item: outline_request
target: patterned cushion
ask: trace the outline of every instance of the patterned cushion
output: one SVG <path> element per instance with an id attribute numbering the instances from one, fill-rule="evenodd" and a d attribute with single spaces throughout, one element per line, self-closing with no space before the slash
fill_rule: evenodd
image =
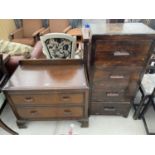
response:
<path id="1" fill-rule="evenodd" d="M 61 58 L 66 59 L 71 58 L 72 44 L 73 43 L 69 40 L 64 38 L 49 38 L 51 39 L 47 39 L 45 42 L 47 49 L 51 58 L 58 59 L 63 59 Z"/>
<path id="2" fill-rule="evenodd" d="M 25 58 L 29 58 L 31 57 L 31 53 L 33 49 L 31 46 L 28 46 L 23 44 L 11 42 L 2 40 L 0 40 L 0 53 L 6 53 L 11 55 L 12 57 L 13 55 L 20 56 L 18 55 L 22 56 L 21 55 L 25 57 Z"/>

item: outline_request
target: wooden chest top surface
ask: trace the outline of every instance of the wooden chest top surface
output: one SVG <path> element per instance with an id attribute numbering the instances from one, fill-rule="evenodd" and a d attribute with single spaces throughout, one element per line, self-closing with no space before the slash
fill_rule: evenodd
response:
<path id="1" fill-rule="evenodd" d="M 112 23 L 114 24 L 106 23 L 102 23 L 100 24 L 90 24 L 91 31 L 92 35 L 103 35 L 101 34 L 108 35 L 138 35 L 147 34 L 151 34 L 155 35 L 155 31 L 146 25 L 142 23 Z"/>
<path id="2" fill-rule="evenodd" d="M 29 61 L 31 60 L 27 61 L 22 61 L 4 88 L 4 90 L 16 90 L 37 89 L 35 90 L 42 89 L 74 89 L 87 88 L 87 81 L 85 75 L 84 65 L 79 63 L 75 63 L 75 61 L 71 61 L 70 63 L 63 61 L 59 63 L 50 62 L 53 60 L 42 60 L 44 61 L 36 60 Z"/>

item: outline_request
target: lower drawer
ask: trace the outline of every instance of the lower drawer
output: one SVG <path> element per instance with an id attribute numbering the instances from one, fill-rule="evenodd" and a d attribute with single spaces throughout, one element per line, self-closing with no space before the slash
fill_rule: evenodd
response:
<path id="1" fill-rule="evenodd" d="M 130 102 L 125 102 L 119 103 L 121 102 L 117 103 L 118 102 L 114 103 L 114 102 L 112 103 L 105 102 L 101 103 L 102 102 L 96 102 L 95 104 L 95 102 L 91 104 L 90 114 L 93 115 L 121 115 L 127 117 L 130 110 Z"/>
<path id="2" fill-rule="evenodd" d="M 131 95 L 130 97 L 128 93 L 126 93 L 126 90 L 122 90 L 116 91 L 113 90 L 113 91 L 101 89 L 93 89 L 92 92 L 91 97 L 92 101 L 101 102 L 121 102 L 130 101 L 131 99 Z"/>
<path id="3" fill-rule="evenodd" d="M 59 108 L 43 107 L 17 107 L 17 112 L 20 117 L 26 119 L 33 118 L 31 119 L 36 118 L 73 118 L 71 117 L 75 118 L 79 118 L 83 117 L 83 108 L 78 107 L 66 108 Z"/>
<path id="4" fill-rule="evenodd" d="M 123 102 L 128 100 L 129 102 L 136 94 L 136 93 L 138 86 L 138 82 L 133 80 L 129 81 L 128 80 L 128 84 L 122 83 L 118 83 L 114 84 L 109 82 L 109 83 L 107 82 L 101 83 L 101 86 L 98 86 L 94 84 L 92 87 L 91 96 L 92 96 L 92 100 L 94 101 L 109 102 L 114 101 L 118 102 L 116 101 L 121 101 Z"/>

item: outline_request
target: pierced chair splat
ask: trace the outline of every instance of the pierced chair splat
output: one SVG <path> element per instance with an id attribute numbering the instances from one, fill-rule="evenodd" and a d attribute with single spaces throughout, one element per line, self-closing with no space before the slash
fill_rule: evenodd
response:
<path id="1" fill-rule="evenodd" d="M 76 38 L 67 34 L 61 33 L 51 33 L 40 37 L 41 39 L 41 41 L 43 45 L 43 52 L 49 60 L 50 59 L 73 59 L 75 55 L 76 43 Z"/>

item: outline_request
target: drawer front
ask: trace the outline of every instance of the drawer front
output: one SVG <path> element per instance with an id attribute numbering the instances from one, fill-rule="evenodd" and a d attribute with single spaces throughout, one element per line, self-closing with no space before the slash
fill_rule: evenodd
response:
<path id="1" fill-rule="evenodd" d="M 131 96 L 128 95 L 125 90 L 121 89 L 123 90 L 115 90 L 99 89 L 94 89 L 92 90 L 92 94 L 91 96 L 92 102 L 115 102 L 115 101 L 119 102 L 119 101 L 121 102 L 126 101 L 130 101 L 131 97 Z"/>
<path id="2" fill-rule="evenodd" d="M 125 80 L 127 81 L 123 80 L 122 81 L 120 80 L 113 80 L 107 81 L 109 80 L 101 81 L 103 80 L 95 82 L 94 82 L 92 86 L 92 89 L 96 91 L 96 90 L 101 89 L 101 90 L 114 91 L 125 91 L 127 90 L 129 85 L 129 81 Z"/>
<path id="3" fill-rule="evenodd" d="M 97 52 L 101 51 L 105 52 L 106 51 L 127 51 L 131 52 L 129 51 L 144 53 L 148 51 L 149 50 L 152 43 L 152 41 L 150 40 L 138 40 L 140 41 L 134 40 L 118 41 L 112 40 L 108 40 L 102 41 L 104 40 L 100 40 L 96 41 L 96 50 Z"/>
<path id="4" fill-rule="evenodd" d="M 19 94 L 21 95 L 12 94 L 10 95 L 11 99 L 12 100 L 14 104 L 28 104 L 26 105 L 33 104 L 45 104 L 43 105 L 48 104 L 75 104 L 79 105 L 84 103 L 84 93 L 74 94 L 62 93 L 64 94 L 56 94 L 53 93 L 49 94 Z"/>
<path id="5" fill-rule="evenodd" d="M 110 75 L 109 78 L 105 79 L 101 77 L 97 78 L 94 77 L 93 80 L 92 88 L 95 89 L 99 89 L 114 90 L 118 90 L 122 89 L 125 90 L 130 89 L 134 89 L 136 88 L 132 85 L 136 85 L 136 87 L 139 80 L 139 78 L 140 74 L 139 76 L 136 72 L 135 74 L 137 75 L 131 74 L 131 75 L 115 74 Z"/>
<path id="6" fill-rule="evenodd" d="M 152 42 L 147 40 L 145 41 L 136 41 L 132 40 L 130 41 L 97 41 L 96 44 L 96 49 L 95 54 L 96 64 L 100 62 L 102 60 L 104 60 L 104 64 L 117 64 L 115 65 L 122 64 L 129 64 L 134 63 L 139 64 L 143 64 L 147 57 L 146 55 L 147 55 L 150 48 Z"/>
<path id="7" fill-rule="evenodd" d="M 114 66 L 113 68 L 107 67 L 108 68 L 97 69 L 95 70 L 93 79 L 95 79 L 92 81 L 96 82 L 99 81 L 103 80 L 101 81 L 108 80 L 112 80 L 121 81 L 125 80 L 125 81 L 129 79 L 131 71 L 129 70 L 123 70 L 120 66 L 120 69 L 116 69 Z"/>
<path id="8" fill-rule="evenodd" d="M 142 72 L 143 68 L 144 67 L 131 66 L 131 64 L 129 68 L 129 66 L 110 66 L 98 65 L 100 66 L 95 66 L 94 69 L 94 79 L 109 79 L 107 80 L 111 79 L 115 79 L 119 80 L 120 78 L 120 80 L 127 79 L 127 81 L 132 74 L 132 77 L 134 73 L 134 76 L 140 76 L 138 75 Z"/>
<path id="9" fill-rule="evenodd" d="M 20 117 L 24 119 L 35 118 L 33 119 L 37 118 L 35 119 L 44 118 L 79 118 L 83 117 L 83 109 L 79 107 L 65 108 L 59 108 L 43 107 L 33 107 L 35 108 L 31 107 L 32 108 L 25 107 L 21 107 L 23 108 L 17 108 L 17 112 Z"/>
<path id="10" fill-rule="evenodd" d="M 130 110 L 130 106 L 131 107 L 129 102 L 124 103 L 126 104 L 122 103 L 123 104 L 117 103 L 101 103 L 96 102 L 92 104 L 91 107 L 90 113 L 93 115 L 120 115 L 127 116 Z"/>
<path id="11" fill-rule="evenodd" d="M 135 96 L 138 86 L 138 85 L 137 81 L 128 81 L 130 82 L 126 85 L 122 85 L 121 83 L 116 84 L 118 83 L 114 84 L 116 85 L 111 85 L 111 83 L 107 84 L 106 84 L 102 87 L 97 87 L 93 86 L 92 89 L 91 97 L 93 101 L 103 101 L 107 102 L 112 101 L 124 101 L 128 100 L 129 101 Z"/>

